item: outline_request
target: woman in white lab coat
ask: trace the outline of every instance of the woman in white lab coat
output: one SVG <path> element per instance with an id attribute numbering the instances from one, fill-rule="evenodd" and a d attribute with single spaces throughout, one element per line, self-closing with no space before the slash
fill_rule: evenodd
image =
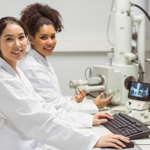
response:
<path id="1" fill-rule="evenodd" d="M 74 102 L 76 101 L 80 101 L 85 96 L 85 92 L 81 90 L 81 93 L 78 93 L 81 98 L 80 100 L 76 94 L 71 98 L 75 101 L 72 101 L 69 99 L 62 96 L 57 77 L 51 64 L 47 61 L 46 56 L 48 56 L 52 55 L 54 49 L 56 44 L 56 33 L 54 32 L 61 32 L 61 31 L 63 27 L 61 21 L 61 17 L 59 13 L 55 10 L 46 5 L 37 4 L 33 4 L 28 6 L 27 7 L 27 8 L 22 11 L 21 16 L 21 20 L 26 26 L 28 30 L 29 34 L 29 40 L 31 44 L 31 48 L 32 48 L 27 56 L 24 60 L 22 64 L 21 69 L 30 81 L 34 88 L 37 93 L 46 100 L 47 103 L 50 103 L 54 105 L 56 109 L 63 108 L 65 108 L 67 112 L 74 112 L 78 111 L 92 114 L 98 112 L 98 109 L 102 108 L 107 105 L 110 101 L 112 97 L 113 96 L 111 96 L 106 99 L 102 99 L 100 98 L 104 95 L 102 94 L 98 95 L 93 103 L 78 103 Z"/>
<path id="2" fill-rule="evenodd" d="M 56 110 L 51 104 L 45 103 L 45 100 L 38 95 L 34 90 L 32 86 L 21 70 L 17 66 L 17 61 L 21 59 L 25 52 L 27 44 L 27 40 L 26 39 L 27 33 L 23 24 L 18 20 L 12 17 L 6 17 L 1 19 L 0 20 L 0 98 L 0 150 L 44 150 L 44 143 L 55 147 L 60 150 L 89 150 L 94 147 L 99 147 L 114 146 L 118 148 L 121 147 L 114 144 L 124 145 L 118 140 L 122 140 L 128 142 L 128 138 L 124 137 L 120 135 L 114 135 L 112 134 L 100 137 L 91 133 L 81 131 L 75 127 L 82 127 L 84 126 L 74 119 L 63 109 Z M 95 121 L 102 117 L 113 119 L 109 114 L 105 113 L 99 113 L 93 116 L 93 124 L 96 124 Z"/>

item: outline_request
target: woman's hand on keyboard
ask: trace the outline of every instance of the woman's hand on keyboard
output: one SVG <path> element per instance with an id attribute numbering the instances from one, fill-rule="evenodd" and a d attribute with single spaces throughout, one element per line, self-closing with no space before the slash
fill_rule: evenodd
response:
<path id="1" fill-rule="evenodd" d="M 93 125 L 97 125 L 98 124 L 107 122 L 107 118 L 110 119 L 114 119 L 113 116 L 106 112 L 100 112 L 96 113 L 93 117 Z M 104 120 L 104 118 L 105 118 L 105 119 Z"/>
<path id="2" fill-rule="evenodd" d="M 112 95 L 105 99 L 101 99 L 103 95 L 103 93 L 102 93 L 96 97 L 94 103 L 98 108 L 99 109 L 100 109 L 108 105 L 110 102 L 113 96 L 114 95 Z"/>
<path id="3" fill-rule="evenodd" d="M 114 147 L 118 149 L 123 149 L 121 148 L 126 146 L 120 141 L 123 141 L 129 143 L 130 141 L 128 140 L 130 139 L 121 135 L 109 134 L 108 135 L 102 136 L 101 136 L 95 146 L 96 147 Z"/>

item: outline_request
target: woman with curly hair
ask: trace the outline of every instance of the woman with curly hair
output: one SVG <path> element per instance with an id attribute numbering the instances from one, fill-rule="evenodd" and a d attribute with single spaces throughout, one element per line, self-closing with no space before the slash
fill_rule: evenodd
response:
<path id="1" fill-rule="evenodd" d="M 12 17 L 5 17 L 0 19 L 0 97 L 1 95 L 0 102 L 0 150 L 44 150 L 45 144 L 55 147 L 60 150 L 91 150 L 94 146 L 97 147 L 114 146 L 120 148 L 116 144 L 112 144 L 118 139 L 123 140 L 127 142 L 128 139 L 120 135 L 113 135 L 101 136 L 99 139 L 99 136 L 92 133 L 86 132 L 81 131 L 74 127 L 83 127 L 74 119 L 63 109 L 56 110 L 51 104 L 45 103 L 45 100 L 36 93 L 33 88 L 29 81 L 25 76 L 21 70 L 17 66 L 17 61 L 21 59 L 25 52 L 27 45 L 27 38 L 26 40 L 27 33 L 25 27 L 20 20 Z M 106 117 L 110 119 L 114 119 L 110 115 L 105 113 L 106 114 L 101 114 L 101 117 Z M 96 121 L 100 116 L 100 112 L 97 116 L 98 118 L 92 117 L 94 125 L 94 120 Z M 117 141 L 118 144 L 123 145 L 121 142 Z M 83 114 L 78 113 L 79 116 Z"/>
<path id="2" fill-rule="evenodd" d="M 54 105 L 56 109 L 63 108 L 64 108 L 69 112 L 75 112 L 79 111 L 81 112 L 93 114 L 98 112 L 98 109 L 102 108 L 107 105 L 110 101 L 112 97 L 113 96 L 111 96 L 106 99 L 102 99 L 100 98 L 104 95 L 102 94 L 98 95 L 93 103 L 78 103 L 76 102 L 82 101 L 86 94 L 84 90 L 81 90 L 78 94 L 77 96 L 76 94 L 71 98 L 69 99 L 62 96 L 57 77 L 51 64 L 47 61 L 46 56 L 48 56 L 52 55 L 54 49 L 57 41 L 56 40 L 56 33 L 61 31 L 63 29 L 62 20 L 61 16 L 58 11 L 55 10 L 49 6 L 37 3 L 27 6 L 21 13 L 21 20 L 25 25 L 27 28 L 29 35 L 28 39 L 31 44 L 31 49 L 26 57 L 23 62 L 21 68 L 27 77 L 29 79 L 35 90 L 39 95 L 45 99 L 47 103 L 50 103 Z"/>
<path id="3" fill-rule="evenodd" d="M 31 44 L 31 49 L 26 57 L 23 62 L 21 68 L 25 74 L 28 79 L 29 79 L 35 90 L 39 95 L 45 99 L 46 103 L 51 104 L 58 110 L 64 108 L 70 113 L 79 111 L 82 112 L 89 112 L 94 113 L 98 111 L 98 108 L 101 108 L 107 105 L 110 101 L 112 96 L 106 99 L 101 99 L 102 94 L 98 96 L 93 104 L 78 103 L 74 102 L 79 99 L 73 95 L 72 99 L 75 101 L 71 101 L 63 98 L 59 86 L 57 78 L 52 67 L 48 61 L 47 62 L 46 56 L 52 55 L 54 49 L 56 44 L 56 32 L 61 32 L 63 26 L 61 22 L 61 16 L 59 12 L 47 5 L 43 5 L 38 3 L 36 3 L 26 7 L 21 13 L 21 20 L 27 28 L 29 35 L 28 39 Z M 99 139 L 98 141 L 103 143 L 103 146 L 107 146 L 111 145 L 118 148 L 117 144 L 114 144 L 113 142 L 121 144 L 118 140 L 123 137 L 112 135 L 107 135 L 106 138 Z M 80 143 L 84 142 L 85 139 L 83 138 Z M 82 98 L 82 90 L 80 94 Z M 81 118 L 81 124 L 83 121 Z M 77 114 L 73 116 L 76 117 Z M 70 149 L 72 150 L 74 146 Z M 80 148 L 75 148 L 78 149 Z"/>

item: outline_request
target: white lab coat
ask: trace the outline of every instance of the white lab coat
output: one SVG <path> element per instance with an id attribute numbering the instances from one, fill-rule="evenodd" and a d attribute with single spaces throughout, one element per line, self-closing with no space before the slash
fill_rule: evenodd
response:
<path id="1" fill-rule="evenodd" d="M 46 100 L 46 103 L 50 103 L 54 105 L 56 109 L 63 108 L 65 108 L 67 112 L 82 112 L 92 114 L 99 112 L 97 106 L 93 103 L 76 103 L 75 101 L 71 101 L 71 100 L 62 96 L 58 81 L 57 77 L 54 71 L 54 70 L 48 61 L 42 57 L 39 53 L 32 49 L 31 49 L 23 61 L 22 66 L 21 64 L 21 69 L 29 80 L 33 86 L 36 92 L 42 97 Z"/>
<path id="2" fill-rule="evenodd" d="M 95 144 L 98 140 L 99 136 L 87 132 L 83 133 L 78 129 L 77 129 L 72 126 L 81 127 L 85 125 L 79 125 L 78 118 L 76 120 L 69 116 L 72 114 L 68 115 L 64 109 L 59 109 L 58 111 L 49 103 L 45 103 L 45 100 L 38 95 L 34 90 L 32 86 L 28 80 L 19 68 L 17 69 L 21 77 L 21 80 L 18 75 L 14 70 L 7 62 L 0 58 L 0 150 L 44 150 L 44 143 L 51 146 L 55 147 L 60 150 L 90 150 Z M 77 113 L 75 116 L 77 117 Z"/>

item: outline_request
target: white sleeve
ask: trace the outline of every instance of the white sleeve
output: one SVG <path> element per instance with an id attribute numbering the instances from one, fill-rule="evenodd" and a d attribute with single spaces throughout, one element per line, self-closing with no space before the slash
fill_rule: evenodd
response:
<path id="1" fill-rule="evenodd" d="M 52 85 L 49 77 L 47 72 L 42 68 L 38 68 L 38 70 L 32 67 L 27 69 L 29 70 L 25 72 L 24 72 L 26 76 L 29 80 L 33 86 L 36 92 L 42 97 L 46 100 L 46 103 L 51 103 L 57 109 L 61 108 L 65 108 L 67 112 L 81 112 L 86 113 L 93 114 L 98 112 L 98 110 L 97 106 L 93 103 L 77 103 L 64 98 L 62 95 L 56 93 L 53 89 L 53 85 Z"/>
<path id="2" fill-rule="evenodd" d="M 56 111 L 55 107 L 50 103 L 46 103 L 44 99 L 38 94 L 35 92 L 33 87 L 26 77 L 25 77 L 23 73 L 22 72 L 22 77 L 23 75 L 26 80 L 27 85 L 28 84 L 32 90 L 34 94 L 34 98 L 35 97 L 41 102 L 43 109 L 50 112 L 54 114 L 56 112 L 57 117 L 58 117 L 63 120 L 68 122 L 69 123 L 73 124 L 74 126 L 79 128 L 86 127 L 92 127 L 93 121 L 93 115 L 85 114 L 84 114 L 80 112 L 71 112 L 66 115 L 66 110 L 63 108 L 58 109 L 58 111 Z"/>
<path id="3" fill-rule="evenodd" d="M 43 109 L 49 112 L 51 112 L 60 119 L 72 124 L 74 126 L 80 128 L 88 127 L 92 127 L 93 121 L 93 115 L 91 115 L 79 112 L 73 112 L 67 113 L 65 109 L 63 108 L 61 108 L 56 111 L 56 108 L 54 112 L 54 106 L 53 108 L 51 103 L 48 103 L 42 102 L 42 105 Z M 38 97 L 42 98 L 38 95 L 37 93 L 37 97 Z"/>
<path id="4" fill-rule="evenodd" d="M 53 114 L 43 109 L 41 102 L 33 95 L 32 94 L 29 89 L 25 88 L 26 86 L 17 81 L 12 78 L 8 78 L 2 77 L 0 75 L 0 96 L 1 94 L 0 103 L 0 109 L 5 115 L 9 121 L 13 123 L 13 125 L 17 128 L 13 130 L 17 133 L 17 129 L 19 130 L 28 137 L 60 149 L 71 150 L 90 150 L 93 148 L 97 141 L 99 137 L 91 133 L 83 132 L 82 132 L 77 129 L 73 128 L 74 127 L 70 124 L 64 121 L 59 119 L 56 112 Z M 76 142 L 79 144 L 74 144 Z M 73 147 L 72 144 L 73 144 L 75 145 Z"/>

